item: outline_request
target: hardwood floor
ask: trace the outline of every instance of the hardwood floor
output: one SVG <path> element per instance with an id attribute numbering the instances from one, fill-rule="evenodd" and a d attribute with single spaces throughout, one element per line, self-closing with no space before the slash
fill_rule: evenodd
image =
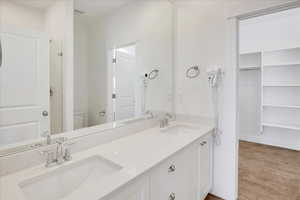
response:
<path id="1" fill-rule="evenodd" d="M 239 149 L 239 200 L 300 200 L 300 152 L 286 149 L 253 143 L 245 142 L 241 141 Z"/>
<path id="2" fill-rule="evenodd" d="M 239 148 L 239 200 L 300 200 L 300 152 L 286 149 L 253 143 L 241 141 Z M 221 199 L 210 195 L 204 200 L 223 200 Z"/>
<path id="3" fill-rule="evenodd" d="M 224 200 L 222 199 L 209 194 L 206 198 L 205 200 Z"/>

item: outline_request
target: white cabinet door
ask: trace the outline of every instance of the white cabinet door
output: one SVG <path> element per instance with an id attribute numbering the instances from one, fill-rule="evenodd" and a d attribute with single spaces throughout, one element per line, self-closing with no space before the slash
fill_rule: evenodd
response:
<path id="1" fill-rule="evenodd" d="M 151 181 L 150 182 L 150 189 L 151 187 L 150 194 L 151 200 L 195 200 L 196 196 L 195 186 L 197 183 L 193 177 L 195 175 L 191 170 L 193 165 L 193 161 L 196 160 L 196 154 L 191 152 L 190 149 L 187 149 L 182 152 L 178 153 L 174 156 L 169 159 L 153 170 L 150 177 Z M 193 156 L 191 155 L 195 155 L 193 160 Z"/>
<path id="2" fill-rule="evenodd" d="M 149 178 L 147 177 L 142 177 L 132 183 L 130 183 L 119 190 L 118 190 L 115 192 L 114 192 L 108 197 L 102 200 L 149 200 Z"/>
<path id="3" fill-rule="evenodd" d="M 212 166 L 212 136 L 208 135 L 199 141 L 198 150 L 199 160 L 198 158 L 199 164 L 199 173 L 198 171 L 199 177 L 199 198 L 197 199 L 204 200 L 211 188 Z"/>
<path id="4" fill-rule="evenodd" d="M 40 134 L 49 130 L 49 49 L 49 39 L 42 33 L 38 33 L 30 31 L 14 29 L 2 26 L 0 34 L 1 47 L 0 86 L 0 146 L 3 145 L 39 138 Z"/>

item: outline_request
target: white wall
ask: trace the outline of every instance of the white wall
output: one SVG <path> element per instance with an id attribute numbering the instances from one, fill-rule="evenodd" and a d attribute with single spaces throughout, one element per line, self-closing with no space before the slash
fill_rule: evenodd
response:
<path id="1" fill-rule="evenodd" d="M 282 12 L 241 21 L 240 30 L 240 53 L 252 52 L 268 50 L 289 48 L 300 47 L 300 28 L 299 24 L 300 18 L 300 8 L 296 8 L 298 9 L 294 9 Z"/>
<path id="2" fill-rule="evenodd" d="M 211 92 L 208 88 L 205 72 L 207 67 L 218 66 L 224 67 L 226 60 L 226 54 L 230 50 L 226 43 L 229 42 L 226 38 L 226 34 L 229 30 L 227 17 L 259 9 L 261 9 L 287 2 L 286 0 L 257 0 L 249 1 L 243 0 L 229 1 L 225 0 L 215 1 L 210 1 L 191 1 L 187 2 L 179 1 L 176 3 L 177 7 L 176 21 L 176 55 L 175 53 L 176 63 L 175 69 L 176 75 L 175 79 L 176 85 L 176 112 L 180 114 L 184 114 L 208 116 L 212 117 L 212 107 L 210 97 Z M 237 153 L 235 146 L 236 134 L 233 128 L 227 126 L 229 122 L 234 124 L 231 111 L 225 108 L 234 107 L 234 101 L 229 101 L 232 94 L 233 84 L 225 84 L 223 100 L 221 103 L 221 110 L 223 110 L 221 122 L 221 127 L 223 130 L 221 137 L 221 145 L 215 146 L 214 161 L 214 185 L 212 193 L 227 200 L 231 200 L 236 199 L 237 191 L 236 183 L 237 179 L 237 171 L 235 160 Z M 199 79 L 191 80 L 185 78 L 185 71 L 187 67 L 195 64 L 200 66 L 201 70 L 201 75 Z M 229 82 L 234 69 L 231 67 L 226 68 L 232 71 L 226 72 L 225 83 Z"/>
<path id="3" fill-rule="evenodd" d="M 79 14 L 75 14 L 75 27 L 74 31 L 75 39 L 74 54 L 75 52 L 74 75 L 74 111 L 77 113 L 82 113 L 86 114 L 86 121 L 85 126 L 92 126 L 105 123 L 107 118 L 99 116 L 99 112 L 106 109 L 107 93 L 107 63 L 104 32 L 102 22 L 98 19 L 96 23 L 93 21 L 87 21 L 84 17 Z"/>
<path id="4" fill-rule="evenodd" d="M 44 11 L 40 9 L 34 8 L 13 3 L 9 1 L 5 0 L 4 0 L 0 2 L 0 24 L 5 25 L 11 25 L 19 28 L 23 28 L 38 31 L 44 31 L 45 26 L 45 22 Z"/>
<path id="5" fill-rule="evenodd" d="M 80 17 L 76 16 L 75 15 L 74 28 L 74 84 L 74 110 L 75 114 L 82 113 L 87 118 L 86 121 L 88 121 L 88 109 L 89 101 L 88 103 L 89 89 L 88 81 L 89 79 L 88 75 L 89 71 L 89 52 L 90 54 L 89 46 L 89 42 L 88 27 L 85 23 L 81 21 Z"/>
<path id="6" fill-rule="evenodd" d="M 100 111 L 106 110 L 107 102 L 107 52 L 105 46 L 106 39 L 105 38 L 105 34 L 102 21 L 98 21 L 96 25 L 90 25 L 89 42 L 89 70 L 88 74 L 89 78 L 88 80 L 89 100 L 89 125 L 91 126 L 107 122 L 105 116 L 101 117 L 99 114 Z"/>
<path id="7" fill-rule="evenodd" d="M 240 139 L 243 139 L 243 136 L 247 137 L 247 135 L 256 135 L 256 136 L 260 135 L 260 123 L 261 115 L 260 111 L 261 107 L 260 108 L 261 102 L 261 74 L 259 69 L 255 70 L 250 70 L 240 71 L 239 76 L 239 98 L 240 126 L 239 135 Z"/>

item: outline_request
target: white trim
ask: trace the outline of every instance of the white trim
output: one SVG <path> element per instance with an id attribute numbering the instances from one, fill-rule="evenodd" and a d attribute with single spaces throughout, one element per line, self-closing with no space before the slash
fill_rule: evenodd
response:
<path id="1" fill-rule="evenodd" d="M 235 72 L 234 72 L 236 76 L 235 83 L 236 84 L 235 87 L 235 117 L 237 118 L 234 118 L 236 122 L 235 127 L 236 132 L 235 135 L 237 139 L 236 139 L 235 143 L 236 147 L 235 151 L 236 155 L 235 162 L 235 177 L 236 181 L 235 186 L 235 199 L 238 199 L 238 186 L 239 170 L 238 172 L 239 166 L 239 138 L 238 140 L 239 134 L 239 129 L 240 131 L 239 122 L 239 106 L 238 102 L 239 98 L 239 84 L 238 86 L 239 80 L 239 21 L 237 20 L 235 20 L 233 26 L 233 32 L 235 29 L 236 33 L 233 35 L 232 39 L 236 38 L 234 39 L 237 41 L 233 42 L 232 42 L 234 46 L 232 47 L 234 52 L 232 52 L 233 56 L 233 63 L 232 63 L 235 67 Z"/>
<path id="2" fill-rule="evenodd" d="M 298 125 L 290 125 L 275 123 L 270 123 L 264 122 L 266 123 L 262 123 L 262 126 L 268 127 L 279 128 L 285 129 L 296 130 L 300 130 L 300 126 Z"/>
<path id="3" fill-rule="evenodd" d="M 230 17 L 227 19 L 236 18 L 239 20 L 243 20 L 256 17 L 270 14 L 287 10 L 300 7 L 300 0 L 296 0 L 298 1 L 290 2 L 286 3 L 275 6 L 274 6 L 267 8 L 254 11 L 249 12 L 242 14 Z"/>

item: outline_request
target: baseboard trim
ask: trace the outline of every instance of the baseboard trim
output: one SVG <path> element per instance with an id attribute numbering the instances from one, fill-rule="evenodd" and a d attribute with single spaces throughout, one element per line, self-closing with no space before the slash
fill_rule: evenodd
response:
<path id="1" fill-rule="evenodd" d="M 299 151 L 300 150 L 298 146 L 294 145 L 290 145 L 286 144 L 285 145 L 274 142 L 267 141 L 264 139 L 258 137 L 260 136 L 253 136 L 245 135 L 241 135 L 239 139 L 239 140 L 244 141 L 255 143 L 266 145 L 278 147 L 287 149 Z"/>

